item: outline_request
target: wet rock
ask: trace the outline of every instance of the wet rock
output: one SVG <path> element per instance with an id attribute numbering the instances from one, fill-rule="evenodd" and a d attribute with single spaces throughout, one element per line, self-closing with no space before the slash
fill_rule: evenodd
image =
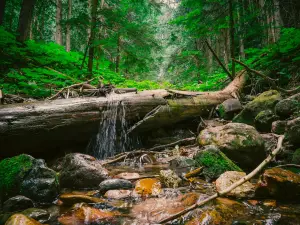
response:
<path id="1" fill-rule="evenodd" d="M 227 224 L 231 224 L 226 222 L 229 222 L 225 220 L 217 210 L 213 209 L 209 210 L 207 210 L 203 212 L 199 213 L 199 214 L 197 217 L 195 214 L 194 218 L 186 223 L 184 224 L 187 225 L 216 225 Z"/>
<path id="2" fill-rule="evenodd" d="M 292 96 L 286 99 L 282 100 L 277 103 L 275 108 L 276 114 L 283 118 L 287 118 L 294 114 L 295 112 L 300 111 L 300 104 L 299 106 L 300 98 L 300 93 L 297 94 Z"/>
<path id="3" fill-rule="evenodd" d="M 28 155 L 23 154 L 18 156 L 2 160 L 0 163 L 0 191 L 3 199 L 7 199 L 12 196 L 21 195 L 25 196 L 35 201 L 48 203 L 54 201 L 58 194 L 59 189 L 58 180 L 56 173 L 52 170 L 48 168 L 43 160 L 39 160 L 32 157 Z"/>
<path id="4" fill-rule="evenodd" d="M 62 187 L 75 188 L 88 188 L 97 187 L 99 184 L 101 182 L 108 177 L 108 171 L 104 168 L 102 166 L 99 161 L 97 161 L 94 157 L 87 155 L 77 153 L 73 153 L 65 156 L 62 169 L 60 173 L 60 182 Z"/>
<path id="5" fill-rule="evenodd" d="M 121 199 L 128 198 L 133 196 L 133 191 L 129 190 L 110 190 L 106 192 L 104 196 L 107 198 L 112 199 Z"/>
<path id="6" fill-rule="evenodd" d="M 231 120 L 235 115 L 236 114 L 240 112 L 243 108 L 239 100 L 232 98 L 234 99 L 229 99 L 225 101 L 220 105 L 219 104 L 218 110 L 220 117 L 226 120 Z"/>
<path id="7" fill-rule="evenodd" d="M 292 159 L 292 163 L 300 165 L 300 148 L 296 150 L 293 155 Z"/>
<path id="8" fill-rule="evenodd" d="M 50 215 L 47 210 L 35 208 L 31 208 L 27 209 L 21 212 L 21 214 L 22 214 L 37 221 L 41 223 L 47 223 L 49 221 Z"/>
<path id="9" fill-rule="evenodd" d="M 264 140 L 265 148 L 265 152 L 266 150 L 267 155 L 273 151 L 277 146 L 277 140 L 278 142 L 277 138 L 278 139 L 274 134 L 270 133 L 266 134 L 261 134 L 261 135 Z"/>
<path id="10" fill-rule="evenodd" d="M 161 220 L 173 214 L 177 213 L 190 206 L 196 203 L 199 197 L 199 195 L 195 193 L 187 193 L 189 194 L 182 195 L 178 197 L 173 199 L 165 198 L 150 198 L 136 205 L 134 205 L 131 211 L 131 215 L 141 221 L 140 224 L 145 224 L 149 223 L 152 224 Z"/>
<path id="11" fill-rule="evenodd" d="M 41 225 L 41 223 L 37 221 L 22 214 L 15 214 L 9 218 L 5 224 L 6 225 Z"/>
<path id="12" fill-rule="evenodd" d="M 254 120 L 255 118 L 261 111 L 266 110 L 273 110 L 276 104 L 282 99 L 280 94 L 279 92 L 274 90 L 270 90 L 265 92 L 261 94 L 252 101 L 247 104 L 246 105 L 242 111 L 233 119 L 233 122 L 244 123 L 250 125 L 254 125 Z"/>
<path id="13" fill-rule="evenodd" d="M 20 211 L 29 208 L 33 207 L 34 205 L 31 199 L 28 198 L 24 196 L 16 196 L 9 199 L 3 203 L 3 211 L 6 212 L 11 212 Z"/>
<path id="14" fill-rule="evenodd" d="M 276 200 L 265 200 L 263 203 L 264 206 L 271 207 L 276 207 L 277 205 L 277 204 Z"/>
<path id="15" fill-rule="evenodd" d="M 160 194 L 162 190 L 161 187 L 161 183 L 158 179 L 146 178 L 144 179 L 142 179 L 136 182 L 135 189 L 136 193 L 140 194 L 141 195 L 156 195 Z"/>
<path id="16" fill-rule="evenodd" d="M 271 132 L 279 135 L 284 134 L 286 129 L 287 123 L 287 121 L 276 121 L 272 123 L 272 125 Z"/>
<path id="17" fill-rule="evenodd" d="M 121 173 L 115 176 L 115 178 L 123 179 L 128 180 L 133 180 L 141 178 L 139 177 L 141 176 L 137 173 L 131 173 L 123 172 L 125 173 Z"/>
<path id="18" fill-rule="evenodd" d="M 216 188 L 218 192 L 224 190 L 242 178 L 246 176 L 246 173 L 242 172 L 234 171 L 228 171 L 224 173 L 216 180 Z M 254 194 L 255 188 L 253 184 L 252 185 L 249 181 L 241 185 L 233 190 L 226 195 L 228 196 L 232 196 L 238 198 L 244 198 L 248 197 L 250 198 L 254 196 Z"/>
<path id="19" fill-rule="evenodd" d="M 169 188 L 177 188 L 182 181 L 182 180 L 174 171 L 170 170 L 161 170 L 160 173 L 160 177 L 164 185 Z"/>
<path id="20" fill-rule="evenodd" d="M 103 202 L 103 200 L 99 198 L 89 196 L 80 194 L 62 194 L 61 196 L 60 194 L 60 199 L 63 203 L 65 205 L 73 205 L 77 203 L 96 203 Z"/>
<path id="21" fill-rule="evenodd" d="M 259 181 L 257 185 L 255 193 L 257 197 L 271 197 L 276 199 L 285 200 L 300 200 L 300 175 L 294 173 L 290 171 L 279 168 L 273 168 L 264 171 L 264 172 L 260 177 Z"/>
<path id="22" fill-rule="evenodd" d="M 272 128 L 272 123 L 277 120 L 279 119 L 279 117 L 275 115 L 275 113 L 271 110 L 263 110 L 265 111 L 261 111 L 255 118 L 255 126 L 257 129 L 258 130 L 262 132 L 270 132 Z"/>
<path id="23" fill-rule="evenodd" d="M 256 131 L 254 127 L 245 124 L 237 123 L 230 123 L 223 126 L 207 128 L 200 133 L 198 137 L 198 142 L 200 146 L 213 145 L 217 147 L 230 159 L 235 162 L 243 169 L 249 170 L 254 168 L 260 163 L 264 160 L 265 156 L 264 145 L 264 141 L 260 134 Z"/>
<path id="24" fill-rule="evenodd" d="M 176 157 L 169 162 L 169 166 L 172 170 L 176 170 L 177 171 L 179 167 L 181 171 L 182 172 L 189 172 L 191 167 L 192 169 L 195 165 L 195 161 L 191 158 L 183 156 L 179 156 L 177 157 Z"/>
<path id="25" fill-rule="evenodd" d="M 84 225 L 93 224 L 107 224 L 109 221 L 109 224 L 114 224 L 113 221 L 114 221 L 115 213 L 108 211 L 98 209 L 87 206 L 82 206 L 78 208 L 76 208 L 76 209 L 65 214 L 64 214 L 58 218 L 59 223 L 63 225 L 86 224 Z"/>
<path id="26" fill-rule="evenodd" d="M 298 146 L 300 145 L 300 117 L 299 117 L 297 118 L 296 118 L 287 122 L 286 133 L 285 133 L 287 140 L 293 144 L 293 145 Z"/>
<path id="27" fill-rule="evenodd" d="M 121 189 L 124 190 L 131 189 L 133 188 L 133 184 L 129 181 L 124 179 L 109 179 L 104 181 L 99 184 L 99 191 L 102 195 L 103 194 L 110 190 L 117 190 Z"/>
<path id="28" fill-rule="evenodd" d="M 197 154 L 194 158 L 197 167 L 203 167 L 202 173 L 206 178 L 208 180 L 213 180 L 217 178 L 222 174 L 227 171 L 242 171 L 239 167 L 232 162 L 229 158 L 216 147 L 212 145 L 208 145 L 210 146 L 205 146 L 203 150 L 199 151 Z"/>

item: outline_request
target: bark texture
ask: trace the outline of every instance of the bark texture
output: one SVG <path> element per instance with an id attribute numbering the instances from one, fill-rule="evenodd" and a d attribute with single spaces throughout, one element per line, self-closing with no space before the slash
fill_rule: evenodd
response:
<path id="1" fill-rule="evenodd" d="M 56 28 L 55 39 L 57 44 L 62 45 L 63 45 L 62 32 L 61 19 L 62 21 L 62 0 L 57 0 L 56 3 L 57 4 L 56 9 L 57 9 L 56 12 Z"/>
<path id="2" fill-rule="evenodd" d="M 20 14 L 19 19 L 19 21 L 17 33 L 18 33 L 17 40 L 21 42 L 23 42 L 28 39 L 30 31 L 30 26 L 33 15 L 34 8 L 35 2 L 37 0 L 23 0 Z"/>

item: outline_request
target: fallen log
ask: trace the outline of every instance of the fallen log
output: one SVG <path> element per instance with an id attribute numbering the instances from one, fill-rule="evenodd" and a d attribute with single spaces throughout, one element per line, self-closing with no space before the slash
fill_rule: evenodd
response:
<path id="1" fill-rule="evenodd" d="M 91 137 L 99 131 L 99 122 L 104 115 L 108 115 L 112 113 L 111 104 L 117 107 L 123 105 L 126 109 L 125 120 L 132 125 L 130 132 L 133 135 L 140 134 L 144 132 L 166 126 L 171 126 L 177 123 L 209 115 L 210 110 L 227 99 L 232 98 L 243 88 L 246 80 L 246 70 L 239 73 L 234 80 L 224 90 L 213 92 L 204 92 L 196 96 L 188 96 L 187 98 L 173 99 L 173 94 L 165 90 L 152 90 L 136 93 L 132 92 L 112 95 L 108 98 L 102 97 L 60 99 L 49 101 L 45 101 L 7 105 L 0 106 L 0 156 L 7 156 L 25 152 L 29 153 L 38 151 L 44 153 L 54 154 L 67 148 L 73 150 L 84 149 Z M 154 116 L 148 114 L 154 109 L 158 109 Z M 142 122 L 138 123 L 146 117 L 147 119 Z"/>

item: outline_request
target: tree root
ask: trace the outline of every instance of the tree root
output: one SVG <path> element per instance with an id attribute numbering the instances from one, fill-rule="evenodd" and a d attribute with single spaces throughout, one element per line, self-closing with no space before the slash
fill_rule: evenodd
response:
<path id="1" fill-rule="evenodd" d="M 237 187 L 243 184 L 248 181 L 260 172 L 269 162 L 273 160 L 276 155 L 280 152 L 284 138 L 286 136 L 282 135 L 278 137 L 278 141 L 277 146 L 272 152 L 259 166 L 246 176 L 242 178 L 238 181 L 234 183 L 230 186 L 222 191 L 218 192 L 211 196 L 206 199 L 199 201 L 195 204 L 177 213 L 158 222 L 160 224 L 164 224 L 175 219 L 199 207 L 204 205 L 212 200 L 213 200 L 219 197 L 223 196 L 231 191 Z"/>

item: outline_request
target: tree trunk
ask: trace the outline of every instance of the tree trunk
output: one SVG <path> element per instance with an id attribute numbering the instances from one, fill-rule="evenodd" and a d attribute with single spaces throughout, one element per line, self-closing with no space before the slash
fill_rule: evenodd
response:
<path id="1" fill-rule="evenodd" d="M 94 39 L 95 41 L 96 31 L 96 26 L 97 14 L 98 0 L 92 0 L 92 6 L 91 11 L 92 19 L 91 24 L 90 37 L 89 44 L 90 42 L 89 52 L 88 69 L 89 73 L 89 77 L 92 77 L 93 67 L 94 56 L 95 48 L 93 45 Z"/>
<path id="2" fill-rule="evenodd" d="M 0 3 L 0 26 L 3 25 L 4 20 L 5 10 L 6 0 L 1 0 Z"/>
<path id="3" fill-rule="evenodd" d="M 229 8 L 230 26 L 230 33 L 231 53 L 231 59 L 236 59 L 235 58 L 235 42 L 234 35 L 235 31 L 234 26 L 233 9 L 233 0 L 229 0 Z M 232 60 L 232 77 L 235 77 L 235 62 Z"/>
<path id="4" fill-rule="evenodd" d="M 17 40 L 21 42 L 23 42 L 28 39 L 30 31 L 30 26 L 33 15 L 35 0 L 23 0 L 23 1 L 19 18 L 19 21 L 17 33 L 18 33 Z"/>
<path id="5" fill-rule="evenodd" d="M 280 34 L 281 28 L 283 24 L 280 12 L 280 4 L 279 0 L 273 0 L 274 8 L 274 12 L 275 28 L 275 41 L 278 41 L 280 37 Z"/>
<path id="6" fill-rule="evenodd" d="M 70 22 L 68 22 L 67 26 L 66 35 L 66 51 L 69 52 L 71 51 L 71 27 Z M 72 17 L 72 0 L 68 0 L 68 20 L 70 20 Z"/>
<path id="7" fill-rule="evenodd" d="M 117 46 L 117 50 L 116 65 L 116 73 L 120 72 L 119 71 L 120 62 L 121 58 L 121 51 L 120 53 L 121 49 L 120 51 L 121 45 L 120 47 L 121 43 L 121 39 L 120 35 L 118 35 Z"/>
<path id="8" fill-rule="evenodd" d="M 213 70 L 213 55 L 212 51 L 208 48 L 205 49 L 207 49 L 206 54 L 207 52 L 207 70 L 209 74 L 211 74 Z M 207 38 L 207 45 L 211 46 L 212 45 L 211 38 Z"/>
<path id="9" fill-rule="evenodd" d="M 62 32 L 61 19 L 62 21 L 62 0 L 57 0 L 56 3 L 57 4 L 56 7 L 56 28 L 55 39 L 57 44 L 62 45 L 63 45 Z"/>
<path id="10" fill-rule="evenodd" d="M 119 104 L 112 104 L 111 100 L 104 97 L 96 98 L 87 98 L 67 99 L 10 105 L 5 105 L 0 108 L 0 150 L 0 156 L 6 156 L 11 154 L 24 153 L 30 153 L 38 151 L 49 152 L 75 148 L 79 146 L 86 146 L 90 138 L 97 133 L 100 119 L 106 114 L 112 114 L 112 108 L 108 107 L 110 105 L 123 105 L 126 109 L 126 113 L 125 120 L 133 126 L 128 130 L 133 135 L 138 134 L 166 126 L 171 126 L 177 123 L 185 121 L 192 121 L 200 116 L 206 116 L 215 107 L 227 99 L 232 98 L 241 90 L 245 82 L 246 72 L 242 71 L 224 90 L 215 92 L 179 92 L 181 96 L 189 95 L 178 99 L 174 98 L 174 91 L 158 90 L 139 92 L 141 93 L 130 93 L 118 95 L 112 100 Z M 155 113 L 152 113 L 154 108 Z"/>

